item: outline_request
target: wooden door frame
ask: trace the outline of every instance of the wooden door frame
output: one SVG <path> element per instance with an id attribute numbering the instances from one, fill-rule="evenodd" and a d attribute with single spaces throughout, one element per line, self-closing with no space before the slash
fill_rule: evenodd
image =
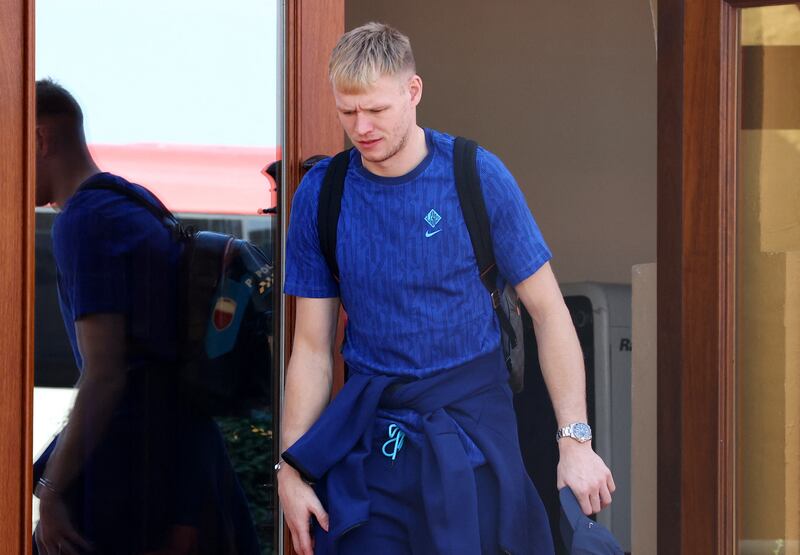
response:
<path id="1" fill-rule="evenodd" d="M 0 8 L 0 138 L 0 282 L 0 320 L 4 324 L 0 336 L 0 455 L 0 544 L 12 554 L 16 548 L 21 553 L 31 553 L 31 478 L 33 363 L 34 265 L 34 183 L 35 149 L 33 136 L 35 112 L 34 89 L 34 25 L 33 0 L 6 0 Z"/>
<path id="2" fill-rule="evenodd" d="M 658 278 L 658 551 L 663 554 L 734 554 L 737 535 L 735 515 L 735 372 L 734 361 L 736 189 L 738 111 L 738 20 L 740 8 L 790 3 L 771 0 L 660 0 L 658 7 Z"/>
<path id="3" fill-rule="evenodd" d="M 304 173 L 301 167 L 304 160 L 318 154 L 332 155 L 344 147 L 344 133 L 336 115 L 330 85 L 327 77 L 329 56 L 338 39 L 344 33 L 345 17 L 345 0 L 291 0 L 286 3 L 285 26 L 285 127 L 283 161 L 284 206 L 280 214 L 282 228 L 285 232 L 291 211 L 292 199 Z M 291 354 L 295 318 L 296 302 L 293 297 L 284 297 L 284 374 Z M 334 388 L 343 384 L 343 363 L 337 351 L 334 372 Z M 290 555 L 294 553 L 288 528 L 283 526 L 283 554 Z M 339 335 L 343 332 L 340 318 Z M 281 389 L 284 382 L 281 377 Z"/>
<path id="4" fill-rule="evenodd" d="M 281 213 L 283 229 L 288 224 L 292 200 L 304 172 L 301 167 L 303 160 L 318 154 L 333 154 L 343 149 L 344 134 L 336 116 L 327 73 L 329 55 L 344 30 L 344 0 L 293 0 L 286 3 L 285 28 L 285 129 L 283 151 L 283 178 L 285 207 Z M 287 297 L 285 308 L 285 345 L 286 361 L 291 352 L 294 324 L 295 298 Z"/>

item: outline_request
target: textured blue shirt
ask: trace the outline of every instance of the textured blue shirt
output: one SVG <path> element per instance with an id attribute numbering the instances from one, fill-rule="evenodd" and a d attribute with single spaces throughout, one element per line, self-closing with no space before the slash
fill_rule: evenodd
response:
<path id="1" fill-rule="evenodd" d="M 176 360 L 178 304 L 177 295 L 178 267 L 182 246 L 145 207 L 115 191 L 78 189 L 65 204 L 53 227 L 54 255 L 58 272 L 58 286 L 61 309 L 78 367 L 83 369 L 83 361 L 77 344 L 75 322 L 86 316 L 101 313 L 125 316 L 128 347 L 128 370 L 140 369 L 129 373 L 124 394 L 100 440 L 82 466 L 82 474 L 69 488 L 68 502 L 79 529 L 102 553 L 112 553 L 109 541 L 136 552 L 153 551 L 168 525 L 206 526 L 200 533 L 201 546 L 214 553 L 232 552 L 229 542 L 236 542 L 236 554 L 259 554 L 258 543 L 245 499 L 229 461 L 219 429 L 209 417 L 188 412 L 179 402 L 171 375 L 163 370 Z M 146 189 L 111 173 L 99 173 L 86 180 L 81 187 L 100 182 L 111 182 L 153 201 L 155 197 Z M 54 439 L 35 465 L 35 475 L 40 475 L 59 438 Z M 140 511 L 142 498 L 145 488 L 135 489 L 148 483 L 148 511 Z M 74 489 L 82 494 L 75 499 L 70 495 Z"/>
<path id="2" fill-rule="evenodd" d="M 177 305 L 177 269 L 180 247 L 171 237 L 169 232 L 147 209 L 115 192 L 104 190 L 79 190 L 66 203 L 55 221 L 52 233 L 57 270 L 60 307 L 78 367 L 83 366 L 76 339 L 75 322 L 86 315 L 97 313 L 123 314 L 126 318 L 128 341 L 157 360 L 169 360 L 175 357 Z M 149 191 L 110 173 L 100 173 L 89 178 L 83 185 L 102 181 L 115 183 L 152 200 Z"/>
<path id="3" fill-rule="evenodd" d="M 428 151 L 426 158 L 407 175 L 386 178 L 368 172 L 354 148 L 347 173 L 338 228 L 337 257 L 340 270 L 340 285 L 333 279 L 320 248 L 317 226 L 318 194 L 330 159 L 321 161 L 306 175 L 294 197 L 286 248 L 285 294 L 315 298 L 340 297 L 349 315 L 343 355 L 348 364 L 363 373 L 424 377 L 468 362 L 497 349 L 501 335 L 489 296 L 480 280 L 478 268 L 458 198 L 453 171 L 453 137 L 436 131 L 425 129 Z M 495 256 L 502 279 L 516 285 L 536 272 L 552 256 L 514 178 L 497 156 L 480 147 L 476 159 L 491 229 Z"/>

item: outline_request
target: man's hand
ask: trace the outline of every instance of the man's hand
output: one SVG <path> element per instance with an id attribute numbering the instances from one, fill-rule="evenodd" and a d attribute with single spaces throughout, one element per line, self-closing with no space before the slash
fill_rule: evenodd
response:
<path id="1" fill-rule="evenodd" d="M 312 515 L 316 518 L 321 527 L 327 532 L 329 524 L 327 515 L 313 489 L 304 481 L 296 470 L 285 463 L 278 473 L 278 490 L 281 507 L 292 536 L 293 548 L 298 555 L 313 555 L 313 542 L 310 532 L 310 519 Z"/>
<path id="2" fill-rule="evenodd" d="M 287 368 L 281 436 L 281 452 L 296 442 L 317 420 L 330 399 L 333 369 L 333 345 L 340 303 L 338 298 L 309 298 L 297 297 L 297 303 L 293 351 Z M 310 519 L 313 514 L 322 528 L 328 530 L 328 516 L 313 490 L 291 466 L 283 464 L 277 475 L 279 499 L 291 534 L 294 548 L 299 555 L 313 555 L 313 543 L 310 533 Z"/>
<path id="3" fill-rule="evenodd" d="M 586 422 L 586 401 L 585 372 L 580 344 L 569 312 L 549 263 L 545 263 L 538 271 L 515 286 L 516 290 L 533 320 L 542 372 L 559 423 L 576 422 Z M 559 489 L 567 486 L 571 488 L 586 515 L 597 513 L 611 502 L 611 495 L 615 490 L 613 478 L 609 470 L 600 457 L 595 454 L 590 443 L 582 444 L 570 438 L 562 438 L 559 442 L 560 459 L 557 470 L 557 484 Z"/>
<path id="4" fill-rule="evenodd" d="M 611 495 L 615 490 L 615 484 L 610 471 L 603 461 L 591 448 L 591 443 L 587 442 L 582 444 L 570 438 L 562 438 L 559 442 L 560 459 L 557 469 L 557 488 L 570 487 L 578 500 L 583 511 L 587 516 L 598 512 L 609 505 L 612 500 Z"/>
<path id="5" fill-rule="evenodd" d="M 78 533 L 72 525 L 66 505 L 58 494 L 44 488 L 40 490 L 40 519 L 35 531 L 34 536 L 40 555 L 79 555 L 80 553 L 92 551 L 91 545 L 82 537 Z"/>

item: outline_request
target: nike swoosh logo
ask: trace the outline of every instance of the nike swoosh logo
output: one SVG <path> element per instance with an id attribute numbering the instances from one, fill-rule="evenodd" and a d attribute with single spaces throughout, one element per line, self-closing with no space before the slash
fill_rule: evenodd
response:
<path id="1" fill-rule="evenodd" d="M 433 232 L 427 231 L 426 231 L 425 235 L 427 239 L 428 238 L 431 237 L 444 230 L 440 229 Z"/>

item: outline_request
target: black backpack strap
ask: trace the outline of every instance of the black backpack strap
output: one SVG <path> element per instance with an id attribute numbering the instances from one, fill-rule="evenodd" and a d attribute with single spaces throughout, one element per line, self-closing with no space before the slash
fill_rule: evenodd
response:
<path id="1" fill-rule="evenodd" d="M 463 215 L 470 237 L 480 274 L 480 279 L 490 294 L 493 306 L 501 327 L 508 337 L 513 348 L 518 342 L 510 321 L 500 306 L 502 293 L 497 287 L 498 271 L 493 250 L 491 230 L 480 181 L 480 177 L 477 168 L 477 150 L 478 146 L 476 142 L 462 137 L 456 137 L 454 145 L 454 172 L 456 187 Z"/>
<path id="2" fill-rule="evenodd" d="M 125 197 L 148 210 L 153 216 L 169 229 L 173 231 L 180 231 L 180 225 L 177 219 L 156 196 L 151 193 L 153 200 L 148 199 L 137 193 L 132 190 L 110 181 L 94 181 L 80 187 L 77 192 L 89 190 L 106 190 L 115 192 Z"/>
<path id="3" fill-rule="evenodd" d="M 333 157 L 327 169 L 319 192 L 317 226 L 321 252 L 324 256 L 334 279 L 339 283 L 339 269 L 336 257 L 337 231 L 346 174 L 352 149 L 347 149 Z"/>

